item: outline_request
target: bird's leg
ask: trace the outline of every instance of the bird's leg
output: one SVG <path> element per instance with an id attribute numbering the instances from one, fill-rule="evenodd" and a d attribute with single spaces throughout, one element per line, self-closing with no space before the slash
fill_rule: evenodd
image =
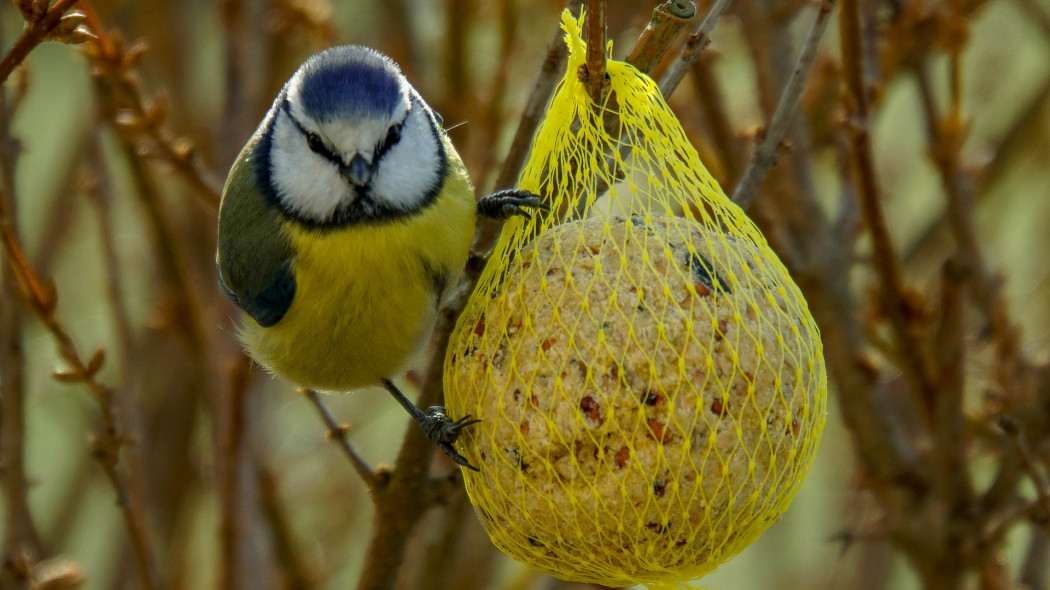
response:
<path id="1" fill-rule="evenodd" d="M 475 471 L 480 471 L 468 462 L 466 458 L 457 452 L 453 445 L 465 428 L 481 421 L 468 415 L 456 420 L 449 419 L 443 406 L 431 406 L 425 413 L 403 395 L 400 391 L 390 380 L 384 379 L 383 384 L 387 390 L 419 424 L 426 435 L 433 442 L 455 463 Z"/>
<path id="2" fill-rule="evenodd" d="M 540 197 L 528 191 L 520 189 L 504 189 L 483 197 L 477 201 L 477 211 L 478 215 L 501 221 L 508 219 L 513 215 L 520 215 L 531 219 L 531 213 L 526 209 L 530 208 L 548 212 L 549 207 L 543 203 Z"/>

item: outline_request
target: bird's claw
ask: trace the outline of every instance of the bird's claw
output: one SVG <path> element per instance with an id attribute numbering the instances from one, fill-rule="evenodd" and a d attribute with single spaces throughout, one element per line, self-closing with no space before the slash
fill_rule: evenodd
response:
<path id="1" fill-rule="evenodd" d="M 433 406 L 428 409 L 425 417 L 421 422 L 422 429 L 428 438 L 432 441 L 455 463 L 475 471 L 480 471 L 477 467 L 470 464 L 467 459 L 456 451 L 453 445 L 462 433 L 465 428 L 482 421 L 478 419 L 474 419 L 469 415 L 453 421 L 447 414 L 443 406 Z"/>
<path id="2" fill-rule="evenodd" d="M 527 209 L 533 209 L 548 212 L 549 208 L 536 194 L 520 189 L 505 189 L 480 198 L 477 204 L 478 214 L 493 219 L 500 221 L 508 219 L 515 214 L 531 219 L 532 213 Z"/>

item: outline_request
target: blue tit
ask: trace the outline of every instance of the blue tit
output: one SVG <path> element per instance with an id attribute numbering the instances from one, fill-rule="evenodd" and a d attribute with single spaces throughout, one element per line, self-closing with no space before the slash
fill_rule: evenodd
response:
<path id="1" fill-rule="evenodd" d="M 326 391 L 346 391 L 382 385 L 401 403 L 434 442 L 458 464 L 473 468 L 452 446 L 464 428 L 475 422 L 468 416 L 453 421 L 440 406 L 420 411 L 391 381 L 408 370 L 426 342 L 445 293 L 455 285 L 467 261 L 478 214 L 500 219 L 545 207 L 531 192 L 504 190 L 477 201 L 464 164 L 442 128 L 442 121 L 388 57 L 370 48 L 350 45 L 331 48 L 308 58 L 285 85 L 233 165 L 225 186 L 219 212 L 217 264 L 221 291 L 245 313 L 240 337 L 251 357 L 277 375 L 304 387 Z"/>

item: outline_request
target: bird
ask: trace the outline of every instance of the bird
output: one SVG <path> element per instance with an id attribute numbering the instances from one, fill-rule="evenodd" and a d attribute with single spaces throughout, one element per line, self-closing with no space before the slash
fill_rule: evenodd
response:
<path id="1" fill-rule="evenodd" d="M 547 209 L 538 196 L 520 189 L 505 189 L 478 199 L 464 164 L 444 130 L 442 119 L 424 100 L 391 58 L 370 47 L 342 44 L 308 57 L 287 81 L 230 169 L 220 203 L 216 260 L 220 291 L 244 313 L 238 335 L 249 356 L 274 374 L 304 388 L 330 392 L 347 392 L 378 386 L 385 388 L 422 428 L 428 438 L 457 464 L 477 471 L 453 446 L 464 429 L 477 422 L 468 415 L 453 420 L 440 405 L 422 411 L 392 381 L 408 371 L 427 341 L 443 299 L 456 284 L 469 258 L 477 216 L 501 220 Z"/>

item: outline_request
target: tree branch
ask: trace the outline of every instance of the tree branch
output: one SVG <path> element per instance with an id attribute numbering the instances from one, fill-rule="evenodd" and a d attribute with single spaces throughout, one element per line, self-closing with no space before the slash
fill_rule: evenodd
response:
<path id="1" fill-rule="evenodd" d="M 664 97 L 670 97 L 692 65 L 709 43 L 709 35 L 732 0 L 715 0 L 707 15 L 686 43 L 681 53 L 668 69 L 659 82 L 659 88 Z"/>
<path id="2" fill-rule="evenodd" d="M 695 6 L 690 0 L 669 0 L 654 8 L 649 22 L 625 60 L 644 73 L 649 74 L 657 64 L 661 61 L 676 39 L 684 26 L 695 16 L 696 10 Z"/>
<path id="3" fill-rule="evenodd" d="M 42 42 L 59 26 L 60 22 L 69 10 L 75 5 L 78 0 L 59 0 L 43 14 L 23 13 L 27 20 L 23 33 L 7 53 L 0 60 L 0 84 L 6 81 L 8 77 L 17 66 L 22 63 L 31 51 Z"/>

